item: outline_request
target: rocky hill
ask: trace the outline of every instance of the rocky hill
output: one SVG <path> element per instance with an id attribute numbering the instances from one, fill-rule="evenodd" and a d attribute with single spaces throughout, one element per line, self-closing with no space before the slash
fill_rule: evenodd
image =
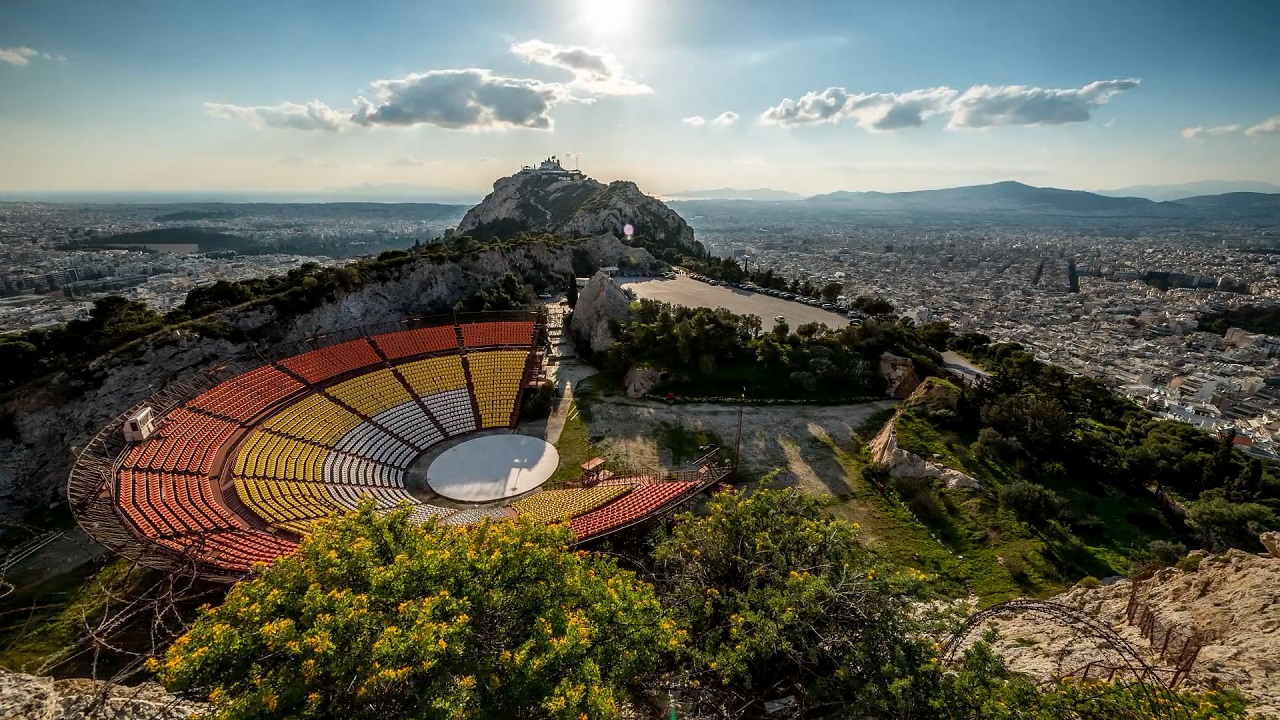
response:
<path id="1" fill-rule="evenodd" d="M 96 360 L 85 371 L 59 374 L 0 397 L 0 419 L 11 418 L 12 427 L 0 428 L 0 519 L 10 519 L 29 510 L 65 503 L 65 482 L 73 460 L 72 448 L 88 442 L 109 420 L 179 378 L 234 358 L 255 365 L 254 347 L 185 330 L 172 332 Z M 479 251 L 458 262 L 433 262 L 420 258 L 397 268 L 388 279 L 367 283 L 353 291 L 340 293 L 301 315 L 285 315 L 270 303 L 204 318 L 208 325 L 221 324 L 254 336 L 269 335 L 271 342 L 290 342 L 349 327 L 396 320 L 409 315 L 448 312 L 456 302 L 495 284 L 509 271 L 534 284 L 541 277 L 557 287 L 573 274 L 576 261 L 599 267 L 627 262 L 641 267 L 654 262 L 645 250 L 631 247 L 608 234 L 556 246 L 536 242 L 501 251 Z"/>
<path id="2" fill-rule="evenodd" d="M 695 239 L 693 229 L 675 212 L 655 198 L 644 194 L 632 181 L 616 181 L 606 185 L 588 177 L 563 173 L 522 172 L 495 181 L 492 192 L 480 203 L 467 212 L 458 226 L 457 233 L 483 239 L 496 237 L 505 238 L 526 231 L 542 231 L 574 237 L 584 237 L 610 233 L 622 238 L 624 225 L 633 226 L 633 244 L 647 248 L 660 258 L 675 262 L 684 254 L 701 254 L 704 250 Z"/>
<path id="3" fill-rule="evenodd" d="M 1226 554 L 1204 557 L 1196 570 L 1163 569 L 1139 585 L 1138 599 L 1151 609 L 1160 624 L 1198 632 L 1205 641 L 1190 674 L 1189 685 L 1202 687 L 1235 686 L 1255 701 L 1252 713 L 1280 714 L 1280 557 L 1249 554 L 1233 549 Z M 1075 633 L 1034 616 L 1020 616 L 992 623 L 1001 635 L 996 647 L 1012 668 L 1045 679 L 1083 666 L 1091 661 L 1114 662 L 1116 658 Z M 1126 579 L 1109 585 L 1091 589 L 1077 587 L 1052 599 L 1056 602 L 1077 608 L 1106 623 L 1137 648 L 1148 648 L 1151 642 L 1128 624 L 1126 611 L 1133 581 Z M 1149 660 L 1159 668 L 1165 665 L 1154 658 Z"/>

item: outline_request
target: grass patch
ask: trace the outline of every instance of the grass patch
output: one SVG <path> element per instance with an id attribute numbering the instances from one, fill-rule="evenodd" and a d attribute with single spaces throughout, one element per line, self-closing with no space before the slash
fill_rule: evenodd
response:
<path id="1" fill-rule="evenodd" d="M 92 624 L 96 618 L 101 618 L 111 601 L 111 594 L 125 599 L 139 587 L 143 579 L 142 572 L 129 573 L 132 563 L 124 558 L 116 557 L 95 569 L 82 567 L 49 581 L 31 593 L 16 592 L 5 600 L 0 620 L 0 667 L 15 671 L 33 671 L 45 660 L 84 634 L 85 618 Z"/>
<path id="2" fill-rule="evenodd" d="M 564 487 L 566 483 L 576 480 L 581 476 L 581 465 L 594 456 L 588 432 L 586 421 L 581 410 L 580 400 L 576 400 L 570 404 L 563 429 L 556 446 L 561 461 L 555 473 L 547 481 L 548 487 Z"/>

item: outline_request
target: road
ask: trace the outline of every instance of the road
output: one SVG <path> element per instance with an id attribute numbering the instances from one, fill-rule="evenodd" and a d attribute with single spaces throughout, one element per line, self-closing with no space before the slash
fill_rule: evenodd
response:
<path id="1" fill-rule="evenodd" d="M 793 330 L 799 325 L 810 322 L 822 323 L 833 328 L 841 328 L 848 325 L 848 319 L 844 316 L 815 307 L 729 287 L 715 286 L 683 276 L 678 276 L 674 279 L 656 278 L 618 278 L 619 285 L 634 291 L 638 297 L 654 299 L 673 304 L 694 307 L 718 307 L 727 309 L 737 314 L 753 314 L 761 317 L 765 329 L 773 326 L 775 316 L 782 315 Z"/>

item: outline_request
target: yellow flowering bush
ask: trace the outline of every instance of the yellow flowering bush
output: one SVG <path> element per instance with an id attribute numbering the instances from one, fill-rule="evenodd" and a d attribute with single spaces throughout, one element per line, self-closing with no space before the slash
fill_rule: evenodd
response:
<path id="1" fill-rule="evenodd" d="M 169 688 L 211 699 L 216 719 L 283 718 L 363 719 L 520 717 L 605 718 L 617 716 L 619 688 L 654 667 L 659 649 L 678 641 L 680 630 L 665 618 L 651 587 L 603 556 L 562 551 L 573 539 L 566 528 L 527 522 L 486 523 L 463 529 L 412 525 L 405 510 L 382 517 L 368 506 L 321 526 L 296 552 L 234 587 L 220 607 L 205 610 L 191 628 L 152 668 Z"/>

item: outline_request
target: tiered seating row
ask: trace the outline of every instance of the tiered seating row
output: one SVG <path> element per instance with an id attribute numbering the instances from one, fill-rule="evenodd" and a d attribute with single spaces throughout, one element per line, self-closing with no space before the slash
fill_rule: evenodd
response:
<path id="1" fill-rule="evenodd" d="M 398 370 L 410 387 L 418 397 L 427 397 L 439 393 L 466 388 L 466 379 L 461 362 L 461 357 L 457 355 L 449 355 L 410 362 L 396 366 Z"/>
<path id="2" fill-rule="evenodd" d="M 336 503 L 322 484 L 314 483 L 237 478 L 235 484 L 238 493 L 247 506 L 262 517 L 276 524 L 283 521 L 323 518 L 340 512 L 344 509 Z"/>
<path id="3" fill-rule="evenodd" d="M 332 445 L 337 439 L 361 424 L 362 419 L 321 394 L 313 393 L 286 408 L 263 423 L 261 427 L 322 445 Z"/>
<path id="4" fill-rule="evenodd" d="M 467 433 L 476 429 L 476 417 L 472 406 L 470 394 L 463 388 L 423 398 L 423 402 L 431 413 L 439 422 L 450 437 Z"/>
<path id="5" fill-rule="evenodd" d="M 206 478 L 195 475 L 128 469 L 121 470 L 120 483 L 120 502 L 124 510 L 144 534 L 151 537 L 233 528 L 248 528 L 247 524 L 240 518 L 221 507 L 214 499 Z"/>
<path id="6" fill-rule="evenodd" d="M 170 549 L 231 570 L 248 571 L 255 562 L 270 563 L 282 556 L 292 553 L 296 548 L 296 543 L 265 533 L 251 530 L 215 531 L 182 538 L 166 538 L 156 540 L 159 544 Z"/>
<path id="7" fill-rule="evenodd" d="M 542 491 L 513 502 L 510 507 L 522 517 L 526 517 L 539 522 L 548 523 L 563 521 L 588 512 L 616 499 L 630 490 L 628 486 L 599 486 L 590 488 L 577 488 Z"/>
<path id="8" fill-rule="evenodd" d="M 412 397 L 390 369 L 382 369 L 369 372 L 327 388 L 327 392 L 358 412 L 366 416 L 373 416 L 392 408 L 412 401 Z"/>
<path id="9" fill-rule="evenodd" d="M 362 338 L 355 340 L 308 352 L 284 359 L 278 363 L 313 384 L 318 383 L 346 372 L 381 363 L 381 358 L 366 339 Z"/>
<path id="10" fill-rule="evenodd" d="M 403 470 L 337 452 L 328 454 L 325 460 L 322 477 L 323 482 L 331 486 L 338 485 L 368 485 L 382 487 L 403 487 Z"/>
<path id="11" fill-rule="evenodd" d="M 424 451 L 439 442 L 443 438 L 436 426 L 426 414 L 416 400 L 409 400 L 402 404 L 373 417 L 373 420 L 384 427 L 393 429 L 419 452 Z"/>
<path id="12" fill-rule="evenodd" d="M 325 448 L 273 433 L 255 431 L 241 447 L 233 467 L 233 475 L 263 478 L 288 479 L 312 481 L 321 479 L 323 466 L 330 452 Z"/>
<path id="13" fill-rule="evenodd" d="M 534 323 L 529 321 L 499 321 L 497 322 L 465 323 L 460 326 L 464 344 L 469 348 L 475 348 L 501 346 L 528 347 L 533 343 Z"/>
<path id="14" fill-rule="evenodd" d="M 442 518 L 441 522 L 448 525 L 464 525 L 477 523 L 485 519 L 498 520 L 509 520 L 515 518 L 515 513 L 507 507 L 485 507 L 456 511 Z"/>
<path id="15" fill-rule="evenodd" d="M 446 351 L 455 351 L 459 348 L 456 331 L 453 325 L 440 326 L 395 332 L 375 336 L 374 340 L 389 360 L 396 360 L 405 357 L 421 354 Z"/>
<path id="16" fill-rule="evenodd" d="M 188 403 L 189 407 L 197 408 L 242 422 L 247 422 L 267 408 L 303 387 L 298 381 L 275 367 L 267 365 L 249 371 L 228 380 L 201 394 Z"/>
<path id="17" fill-rule="evenodd" d="M 366 422 L 356 426 L 334 444 L 335 449 L 397 468 L 406 468 L 420 454 L 416 450 L 384 432 L 376 426 Z"/>
<path id="18" fill-rule="evenodd" d="M 528 351 L 489 351 L 469 353 L 467 357 L 482 428 L 505 427 L 511 425 L 512 417 L 528 355 Z"/>
<path id="19" fill-rule="evenodd" d="M 124 460 L 124 466 L 141 469 L 190 472 L 208 474 L 212 469 L 213 463 L 220 449 L 240 427 L 235 423 L 179 408 L 170 412 L 165 418 L 160 430 L 152 438 L 133 447 Z"/>
<path id="20" fill-rule="evenodd" d="M 586 540 L 635 521 L 661 508 L 696 486 L 696 483 L 682 482 L 673 482 L 639 487 L 615 501 L 589 513 L 573 518 L 570 522 L 570 527 L 580 541 Z"/>

